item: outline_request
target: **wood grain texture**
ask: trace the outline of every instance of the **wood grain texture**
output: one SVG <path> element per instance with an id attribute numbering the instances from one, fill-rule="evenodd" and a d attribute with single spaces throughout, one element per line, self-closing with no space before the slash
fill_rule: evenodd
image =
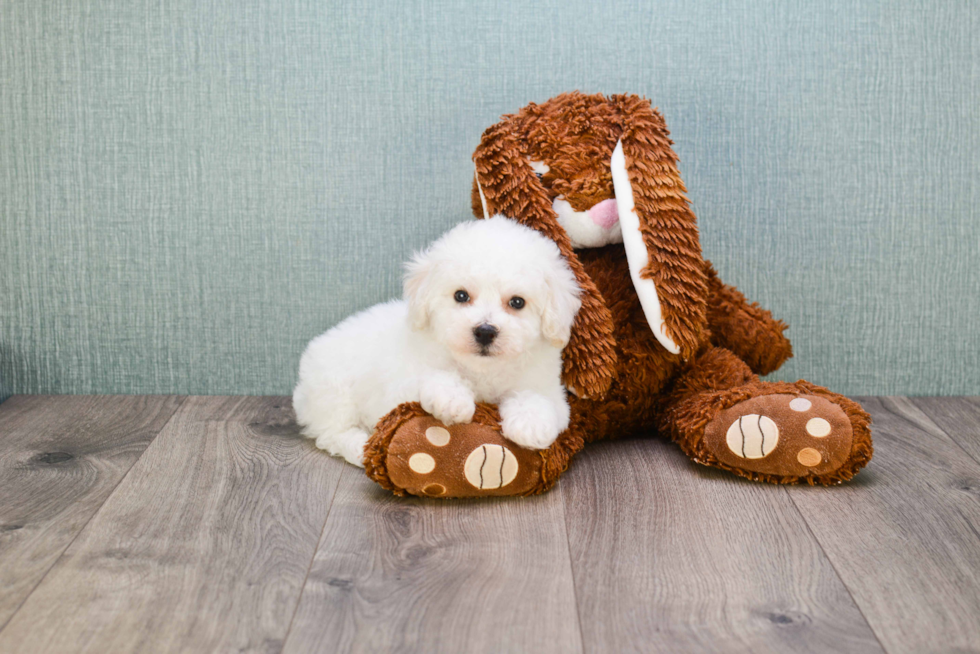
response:
<path id="1" fill-rule="evenodd" d="M 931 419 L 945 434 L 980 463 L 980 397 L 916 397 L 908 399 Z"/>
<path id="2" fill-rule="evenodd" d="M 0 610 L 10 619 L 0 631 L 0 652 L 215 651 L 536 651 L 873 651 L 980 651 L 980 448 L 980 401 L 976 398 L 863 398 L 874 419 L 875 459 L 854 481 L 836 488 L 778 487 L 748 482 L 693 464 L 670 444 L 656 439 L 593 444 L 579 455 L 554 492 L 534 498 L 466 502 L 392 497 L 365 478 L 361 471 L 324 455 L 299 436 L 287 398 L 15 397 L 0 406 Z"/>
<path id="3" fill-rule="evenodd" d="M 659 440 L 636 440 L 589 445 L 562 479 L 569 541 L 584 643 L 587 651 L 665 651 L 730 652 L 734 651 L 857 652 L 881 651 L 878 642 L 782 487 L 747 482 L 691 463 L 672 444 Z"/>
<path id="4" fill-rule="evenodd" d="M 451 501 L 417 498 L 396 498 L 378 488 L 357 469 L 346 468 L 284 651 L 293 653 L 366 651 L 451 652 L 578 652 L 581 648 L 560 494 L 555 492 L 536 497 L 470 501 Z"/>
<path id="5" fill-rule="evenodd" d="M 837 489 L 793 488 L 789 493 L 886 649 L 893 654 L 944 651 L 977 651 L 980 647 L 980 466 L 908 398 L 865 398 L 861 401 L 874 418 L 875 455 L 868 468 L 851 482 Z"/>
<path id="6" fill-rule="evenodd" d="M 0 629 L 6 623 L 106 499 L 184 400 L 175 396 L 85 396 L 35 397 L 17 396 L 0 405 L 0 590 Z"/>
<path id="7" fill-rule="evenodd" d="M 299 436 L 286 398 L 189 398 L 0 635 L 0 651 L 149 652 L 276 651 L 280 649 L 327 515 L 342 465 L 314 448 L 311 442 Z"/>

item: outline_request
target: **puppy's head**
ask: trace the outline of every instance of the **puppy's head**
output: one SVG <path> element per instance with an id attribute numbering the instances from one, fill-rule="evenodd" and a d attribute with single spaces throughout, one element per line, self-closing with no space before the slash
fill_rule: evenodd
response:
<path id="1" fill-rule="evenodd" d="M 569 340 L 571 327 L 580 305 L 580 289 L 572 272 L 554 242 L 535 231 L 502 217 L 461 224 L 446 234 L 407 264 L 404 288 L 412 328 L 430 331 L 462 364 L 479 365 L 493 359 L 513 359 L 538 346 L 564 347 Z"/>

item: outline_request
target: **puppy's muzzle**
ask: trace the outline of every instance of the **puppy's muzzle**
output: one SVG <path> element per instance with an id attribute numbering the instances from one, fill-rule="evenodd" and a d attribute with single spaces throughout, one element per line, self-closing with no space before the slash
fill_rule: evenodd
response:
<path id="1" fill-rule="evenodd" d="M 473 333 L 475 341 L 483 348 L 487 348 L 495 339 L 499 332 L 495 326 L 485 323 L 473 328 Z"/>

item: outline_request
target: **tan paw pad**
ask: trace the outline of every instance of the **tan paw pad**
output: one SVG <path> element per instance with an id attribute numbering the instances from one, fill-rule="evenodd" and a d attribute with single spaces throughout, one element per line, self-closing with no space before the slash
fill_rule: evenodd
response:
<path id="1" fill-rule="evenodd" d="M 464 463 L 464 471 L 467 481 L 477 489 L 492 489 L 501 488 L 512 482 L 517 475 L 519 467 L 516 457 L 509 449 L 501 445 L 485 444 L 472 451 Z"/>
<path id="2" fill-rule="evenodd" d="M 741 416 L 731 424 L 726 435 L 726 442 L 731 451 L 742 458 L 757 459 L 765 457 L 776 447 L 779 437 L 779 431 L 777 425 L 770 418 L 756 414 L 750 414 L 745 416 Z"/>

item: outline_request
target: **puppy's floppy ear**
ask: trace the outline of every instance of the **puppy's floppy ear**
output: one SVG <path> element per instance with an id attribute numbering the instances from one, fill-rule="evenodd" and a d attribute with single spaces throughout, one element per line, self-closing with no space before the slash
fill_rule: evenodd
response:
<path id="1" fill-rule="evenodd" d="M 648 321 L 657 339 L 671 352 L 688 359 L 695 354 L 706 326 L 707 284 L 695 216 L 691 210 L 664 119 L 646 100 L 634 95 L 618 95 L 611 98 L 621 111 L 623 132 L 612 158 L 611 166 L 631 275 Z"/>
<path id="2" fill-rule="evenodd" d="M 573 322 L 581 306 L 580 289 L 574 275 L 561 258 L 557 258 L 555 266 L 543 275 L 547 291 L 547 295 L 541 317 L 542 333 L 552 346 L 559 347 L 565 347 L 570 339 Z"/>
<path id="3" fill-rule="evenodd" d="M 502 121 L 486 130 L 474 154 L 476 172 L 473 206 L 478 218 L 500 214 L 541 232 L 554 241 L 567 262 L 581 289 L 581 308 L 576 315 L 570 337 L 563 353 L 563 383 L 580 395 L 600 400 L 614 380 L 617 360 L 611 315 L 596 287 L 572 249 L 568 236 L 559 224 L 546 190 L 531 168 L 521 144 L 520 125 L 514 116 L 505 116 Z"/>
<path id="4" fill-rule="evenodd" d="M 427 255 L 427 251 L 415 254 L 412 260 L 405 264 L 405 273 L 403 279 L 403 294 L 407 304 L 409 323 L 413 330 L 422 330 L 427 328 L 429 323 L 429 299 L 431 284 L 431 276 L 436 265 Z"/>

